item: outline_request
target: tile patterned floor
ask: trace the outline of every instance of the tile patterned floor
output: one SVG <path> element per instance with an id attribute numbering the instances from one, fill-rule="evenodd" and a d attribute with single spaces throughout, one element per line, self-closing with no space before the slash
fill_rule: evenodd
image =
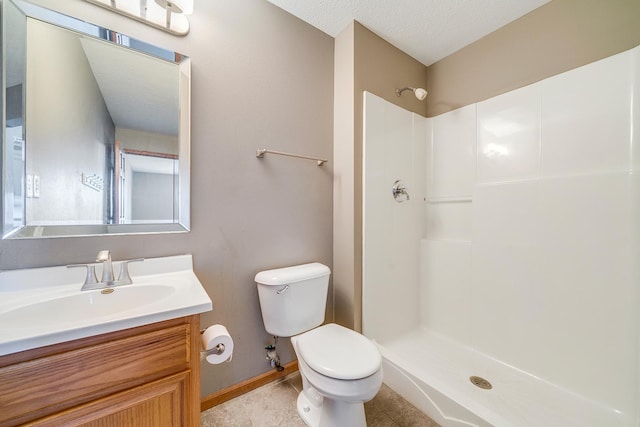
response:
<path id="1" fill-rule="evenodd" d="M 201 427 L 306 427 L 297 414 L 296 400 L 302 385 L 299 373 L 296 372 L 282 379 L 266 385 L 208 410 L 201 413 Z M 365 403 L 365 411 L 368 427 L 440 427 L 435 422 L 418 410 L 388 387 L 384 383 L 377 395 L 372 401 Z"/>

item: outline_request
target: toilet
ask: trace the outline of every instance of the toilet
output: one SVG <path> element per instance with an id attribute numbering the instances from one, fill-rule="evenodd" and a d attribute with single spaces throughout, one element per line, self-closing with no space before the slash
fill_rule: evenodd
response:
<path id="1" fill-rule="evenodd" d="M 371 400 L 381 387 L 383 377 L 381 355 L 373 342 L 357 332 L 333 323 L 320 326 L 324 321 L 330 269 L 321 263 L 311 263 L 259 272 L 255 277 L 265 329 L 274 337 L 290 337 L 296 354 L 304 388 L 297 399 L 298 414 L 309 427 L 365 427 L 364 402 Z"/>

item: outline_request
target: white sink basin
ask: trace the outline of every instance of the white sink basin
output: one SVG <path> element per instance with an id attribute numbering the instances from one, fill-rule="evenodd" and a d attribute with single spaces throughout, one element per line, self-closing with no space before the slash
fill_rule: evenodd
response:
<path id="1" fill-rule="evenodd" d="M 173 287 L 164 285 L 147 285 L 149 286 L 127 287 L 123 286 L 113 289 L 111 293 L 105 294 L 98 290 L 84 292 L 80 294 L 64 296 L 19 307 L 0 314 L 0 325 L 14 325 L 13 328 L 22 330 L 34 328 L 38 328 L 42 325 L 44 316 L 53 318 L 57 324 L 76 324 L 87 319 L 94 321 L 107 318 L 113 315 L 143 309 L 145 306 L 159 302 L 176 292 Z"/>
<path id="2" fill-rule="evenodd" d="M 133 284 L 111 288 L 104 294 L 102 290 L 80 291 L 84 278 L 83 269 L 67 269 L 65 266 L 0 272 L 0 355 L 7 354 L 66 341 L 199 313 L 211 310 L 212 303 L 192 270 L 192 260 L 190 255 L 172 257 L 152 258 L 129 266 Z M 118 263 L 114 262 L 115 269 Z"/>

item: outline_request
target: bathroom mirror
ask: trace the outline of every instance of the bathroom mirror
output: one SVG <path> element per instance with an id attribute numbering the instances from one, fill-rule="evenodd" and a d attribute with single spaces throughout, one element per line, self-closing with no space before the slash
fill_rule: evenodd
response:
<path id="1" fill-rule="evenodd" d="M 190 60 L 186 57 L 92 24 L 19 0 L 0 0 L 2 8 L 3 97 L 2 196 L 3 238 L 27 238 L 139 233 L 179 232 L 189 230 L 190 123 Z"/>

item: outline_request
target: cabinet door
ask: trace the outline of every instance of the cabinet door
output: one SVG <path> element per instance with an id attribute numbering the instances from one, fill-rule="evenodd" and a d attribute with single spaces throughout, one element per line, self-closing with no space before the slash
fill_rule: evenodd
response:
<path id="1" fill-rule="evenodd" d="M 189 411 L 189 372 L 187 371 L 104 398 L 36 421 L 29 425 L 41 427 L 58 427 L 63 425 L 67 427 L 177 427 L 188 425 Z"/>
<path id="2" fill-rule="evenodd" d="M 179 325 L 94 345 L 90 345 L 0 368 L 0 425 L 17 425 L 87 403 L 189 369 L 191 360 L 189 325 Z"/>

